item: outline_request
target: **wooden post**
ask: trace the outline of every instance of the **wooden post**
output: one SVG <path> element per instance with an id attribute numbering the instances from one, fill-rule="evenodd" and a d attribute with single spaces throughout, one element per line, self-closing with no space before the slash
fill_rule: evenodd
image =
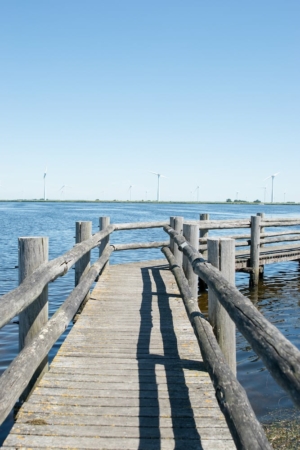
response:
<path id="1" fill-rule="evenodd" d="M 92 222 L 88 221 L 89 222 L 76 222 L 76 234 L 75 239 L 77 243 L 90 239 L 92 236 Z M 75 265 L 75 287 L 79 284 L 81 277 L 86 274 L 90 267 L 90 251 L 80 259 Z M 83 301 L 83 304 L 89 299 L 90 293 L 88 293 Z"/>
<path id="2" fill-rule="evenodd" d="M 250 259 L 250 265 L 252 269 L 250 276 L 250 286 L 253 287 L 258 285 L 259 279 L 259 267 L 260 245 L 260 228 L 261 216 L 251 216 L 251 236 Z"/>
<path id="3" fill-rule="evenodd" d="M 104 216 L 103 216 L 99 218 L 99 227 L 100 231 L 106 228 L 110 223 L 110 217 Z M 101 256 L 104 250 L 109 243 L 109 236 L 108 236 L 103 239 L 102 240 L 99 247 L 99 256 Z M 105 267 L 107 268 L 109 264 L 109 262 L 108 260 Z"/>
<path id="4" fill-rule="evenodd" d="M 48 286 L 46 286 L 40 296 L 35 299 L 26 309 L 19 314 L 19 351 L 21 351 L 38 333 L 48 320 Z M 18 242 L 19 246 L 19 284 L 28 276 L 42 264 L 48 261 L 48 237 L 20 237 Z M 27 387 L 19 398 L 21 402 L 25 401 L 30 394 L 36 383 L 48 369 L 48 357 L 45 357 L 37 369 Z"/>
<path id="5" fill-rule="evenodd" d="M 259 268 L 259 278 L 262 279 L 263 279 L 264 273 L 264 265 L 261 265 Z M 262 213 L 257 213 L 257 216 L 260 216 L 262 221 L 265 217 L 265 213 L 261 212 Z M 265 233 L 265 229 L 264 227 L 260 227 L 260 234 L 263 233 Z M 260 243 L 260 248 L 264 247 L 265 245 L 266 244 Z"/>
<path id="6" fill-rule="evenodd" d="M 218 342 L 223 353 L 226 361 L 234 374 L 236 374 L 236 334 L 235 325 L 224 308 L 220 303 L 214 293 L 208 288 L 208 306 L 209 318 Z M 222 274 L 231 284 L 235 285 L 235 240 L 227 238 L 213 238 L 208 240 L 208 261 L 214 266 L 219 269 Z"/>
<path id="7" fill-rule="evenodd" d="M 170 238 L 170 249 L 172 253 L 173 255 L 174 253 L 174 238 L 173 240 L 171 236 Z M 176 217 L 172 216 L 170 218 L 170 224 L 171 228 L 175 229 L 174 228 L 174 226 L 175 218 Z"/>
<path id="8" fill-rule="evenodd" d="M 205 292 L 207 289 L 207 285 L 204 281 L 199 278 L 199 291 L 201 292 Z M 203 213 L 199 215 L 200 221 L 205 220 L 209 220 L 209 214 L 207 213 Z M 208 238 L 208 230 L 206 229 L 202 230 L 200 230 L 200 237 L 203 237 Z M 207 259 L 208 254 L 207 249 L 200 253 L 202 253 L 204 259 Z"/>
<path id="9" fill-rule="evenodd" d="M 194 272 L 192 266 L 185 255 L 183 255 L 183 269 L 189 285 L 194 298 L 198 298 L 198 276 Z M 183 224 L 183 235 L 188 242 L 197 250 L 199 245 L 199 225 L 193 225 Z"/>
<path id="10" fill-rule="evenodd" d="M 176 216 L 174 219 L 174 230 L 180 234 L 182 235 L 183 231 L 183 217 L 179 216 Z M 182 267 L 183 261 L 183 255 L 181 251 L 179 250 L 178 246 L 174 241 L 174 253 L 173 253 L 178 265 L 181 267 Z"/>
<path id="11" fill-rule="evenodd" d="M 207 213 L 201 213 L 199 217 L 200 219 L 200 221 L 205 220 L 209 220 L 209 214 Z M 204 237 L 207 238 L 208 236 L 208 229 L 202 229 L 204 230 L 200 230 L 200 237 Z M 202 253 L 204 258 L 206 259 L 207 257 L 207 250 L 204 250 Z"/>

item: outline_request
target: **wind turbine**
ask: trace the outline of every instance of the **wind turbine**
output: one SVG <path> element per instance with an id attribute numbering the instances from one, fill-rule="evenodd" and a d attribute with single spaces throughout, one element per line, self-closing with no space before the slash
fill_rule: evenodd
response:
<path id="1" fill-rule="evenodd" d="M 268 177 L 263 180 L 264 181 L 270 178 L 272 178 L 272 184 L 271 199 L 271 203 L 273 203 L 274 199 L 274 180 L 275 176 L 276 176 L 281 172 L 278 172 Z"/>
<path id="2" fill-rule="evenodd" d="M 63 198 L 64 194 L 65 188 L 70 188 L 68 187 L 72 188 L 72 186 L 66 185 L 64 184 L 59 190 L 61 193 L 61 199 Z"/>
<path id="3" fill-rule="evenodd" d="M 134 185 L 130 185 L 129 188 L 129 196 L 131 202 L 131 197 L 132 187 L 134 187 Z"/>
<path id="4" fill-rule="evenodd" d="M 266 186 L 260 188 L 263 189 L 264 189 L 264 204 L 266 201 L 266 188 L 267 190 Z"/>
<path id="5" fill-rule="evenodd" d="M 199 200 L 199 187 L 201 186 L 197 186 L 194 192 L 198 191 L 197 192 L 197 203 Z"/>
<path id="6" fill-rule="evenodd" d="M 167 177 L 158 173 L 157 173 L 150 171 L 150 173 L 157 175 L 158 179 L 157 188 L 157 202 L 161 201 L 160 200 L 160 177 L 164 178 L 168 178 Z"/>
<path id="7" fill-rule="evenodd" d="M 43 177 L 44 181 L 44 201 L 46 201 L 46 178 L 47 172 L 47 168 L 46 166 Z"/>

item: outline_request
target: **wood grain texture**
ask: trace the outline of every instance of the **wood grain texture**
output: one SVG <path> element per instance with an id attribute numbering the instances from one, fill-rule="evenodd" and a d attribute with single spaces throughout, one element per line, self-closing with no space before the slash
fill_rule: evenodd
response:
<path id="1" fill-rule="evenodd" d="M 20 286 L 1 297 L 1 305 L 0 328 L 1 328 L 17 315 L 19 314 L 40 295 L 47 284 L 59 277 L 65 275 L 78 260 L 92 249 L 100 245 L 101 241 L 114 230 L 114 226 L 110 225 L 105 229 L 93 235 L 91 239 L 77 244 L 63 255 L 39 266 L 33 273 L 24 279 Z"/>
<path id="2" fill-rule="evenodd" d="M 218 342 L 227 363 L 235 376 L 236 374 L 236 334 L 235 325 L 224 308 L 219 302 L 217 297 L 209 287 L 208 292 L 209 318 Z M 221 237 L 218 239 L 208 239 L 208 262 L 221 271 L 225 279 L 235 286 L 235 251 L 234 240 Z"/>
<path id="3" fill-rule="evenodd" d="M 203 450 L 236 449 L 214 394 L 214 390 L 202 360 L 201 354 L 174 278 L 164 259 L 156 261 L 111 266 L 103 272 L 89 300 L 54 360 L 47 375 L 39 384 L 30 398 L 20 410 L 17 421 L 2 448 L 44 448 L 147 449 L 194 449 Z"/>
<path id="4" fill-rule="evenodd" d="M 21 352 L 25 346 L 29 344 L 41 330 L 48 320 L 48 286 L 45 286 L 41 294 L 23 311 L 19 315 L 19 352 Z M 48 251 L 49 243 L 47 237 L 23 237 L 19 239 L 19 282 L 20 284 L 29 276 L 41 265 L 48 262 Z M 48 369 L 48 354 L 44 358 L 40 363 L 28 384 L 21 395 L 19 400 L 23 401 L 27 398 L 37 381 Z"/>
<path id="5" fill-rule="evenodd" d="M 250 286 L 257 286 L 259 281 L 259 270 L 260 248 L 260 230 L 261 216 L 251 216 L 251 236 L 250 259 L 250 265 L 252 269 L 250 276 Z"/>

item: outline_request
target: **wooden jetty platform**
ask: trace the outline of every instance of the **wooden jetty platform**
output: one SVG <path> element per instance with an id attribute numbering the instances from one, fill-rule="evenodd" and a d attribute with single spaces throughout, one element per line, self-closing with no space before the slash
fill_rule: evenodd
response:
<path id="1" fill-rule="evenodd" d="M 300 406 L 300 351 L 279 332 L 235 286 L 235 270 L 243 270 L 250 273 L 251 286 L 256 289 L 262 265 L 273 262 L 300 259 L 299 231 L 300 219 L 268 219 L 260 215 L 241 220 L 211 221 L 206 213 L 197 221 L 186 221 L 181 217 L 171 217 L 168 221 L 112 224 L 107 216 L 99 219 L 99 231 L 92 235 L 92 222 L 76 222 L 76 245 L 62 256 L 48 262 L 48 238 L 19 238 L 19 287 L 1 297 L 0 328 L 19 315 L 20 352 L 0 378 L 0 424 L 4 421 L 17 402 L 20 407 L 15 424 L 3 445 L 4 449 L 106 449 L 110 450 L 205 449 L 271 450 L 270 445 L 242 387 L 236 377 L 236 327 L 242 333 L 271 374 L 299 408 Z M 69 271 L 75 265 L 75 288 L 52 317 L 48 319 L 48 284 Z M 162 228 L 168 237 L 167 241 L 118 244 L 109 240 L 116 231 Z M 159 248 L 166 259 L 136 263 L 109 265 L 109 258 L 114 251 Z M 49 351 L 74 318 L 76 322 L 49 368 L 47 358 Z M 208 290 L 208 319 L 201 313 L 198 303 L 199 280 Z M 210 230 L 250 228 L 250 234 L 222 236 L 207 235 Z M 99 257 L 92 265 L 90 251 L 99 247 Z M 278 232 L 265 233 L 265 227 L 280 227 Z"/>
<path id="2" fill-rule="evenodd" d="M 50 371 L 45 375 L 27 402 L 25 402 L 18 415 L 18 419 L 2 448 L 40 448 L 133 449 L 196 449 L 211 450 L 236 448 L 214 394 L 214 389 L 203 363 L 198 344 L 188 319 L 178 288 L 165 260 L 109 266 L 93 291 L 89 300 L 51 365 Z"/>
<path id="3" fill-rule="evenodd" d="M 275 263 L 289 261 L 300 260 L 300 245 L 290 245 L 270 246 L 266 248 L 261 248 L 259 253 L 259 265 L 262 266 Z M 251 266 L 250 254 L 250 250 L 237 250 L 236 253 L 236 268 L 237 270 L 246 268 Z"/>

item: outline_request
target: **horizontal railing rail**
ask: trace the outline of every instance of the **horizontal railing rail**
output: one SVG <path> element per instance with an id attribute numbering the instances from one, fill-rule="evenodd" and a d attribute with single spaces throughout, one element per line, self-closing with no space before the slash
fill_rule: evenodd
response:
<path id="1" fill-rule="evenodd" d="M 204 362 L 214 386 L 218 403 L 226 419 L 227 423 L 236 445 L 240 449 L 255 449 L 266 450 L 271 448 L 263 429 L 256 417 L 251 406 L 245 391 L 236 378 L 227 363 L 219 346 L 214 334 L 211 326 L 201 312 L 198 305 L 197 298 L 193 297 L 183 271 L 168 247 L 163 247 L 162 251 L 169 263 L 175 278 L 182 297 L 187 314 L 192 326 L 199 345 Z"/>
<path id="2" fill-rule="evenodd" d="M 109 225 L 106 229 L 94 234 L 91 239 L 87 240 L 75 245 L 74 247 L 63 255 L 49 262 L 43 264 L 24 280 L 18 287 L 1 297 L 1 306 L 0 329 L 12 319 L 21 312 L 39 296 L 47 284 L 53 281 L 57 278 L 65 275 L 76 262 L 92 249 L 100 245 L 101 240 L 113 232 L 115 225 Z"/>
<path id="3" fill-rule="evenodd" d="M 169 242 L 167 241 L 158 241 L 154 242 L 137 243 L 123 244 L 110 244 L 114 247 L 114 251 L 120 251 L 138 249 L 143 249 L 160 248 L 164 246 L 169 244 Z"/>
<path id="4" fill-rule="evenodd" d="M 199 225 L 199 230 L 209 230 L 228 229 L 232 229 L 251 228 L 251 220 L 245 219 L 240 219 L 236 220 L 187 220 L 183 222 L 186 224 L 191 225 L 195 224 Z M 278 218 L 273 219 L 265 219 L 261 221 L 261 227 L 273 227 L 296 226 L 300 226 L 300 219 L 292 218 L 284 219 Z"/>
<path id="5" fill-rule="evenodd" d="M 124 230 L 142 229 L 153 228 L 161 228 L 169 224 L 169 221 L 159 221 L 155 222 L 147 222 L 127 223 L 123 223 L 115 224 L 115 231 Z"/>
<path id="6" fill-rule="evenodd" d="M 281 236 L 296 235 L 300 235 L 300 230 L 285 230 L 287 231 L 279 232 L 260 233 L 260 238 L 262 239 L 272 237 Z M 246 239 L 250 240 L 252 235 L 248 234 L 243 234 L 241 235 L 223 235 L 228 238 L 237 240 Z M 203 244 L 207 243 L 208 237 L 200 237 L 199 240 L 199 244 Z M 287 226 L 289 225 L 284 225 Z"/>

